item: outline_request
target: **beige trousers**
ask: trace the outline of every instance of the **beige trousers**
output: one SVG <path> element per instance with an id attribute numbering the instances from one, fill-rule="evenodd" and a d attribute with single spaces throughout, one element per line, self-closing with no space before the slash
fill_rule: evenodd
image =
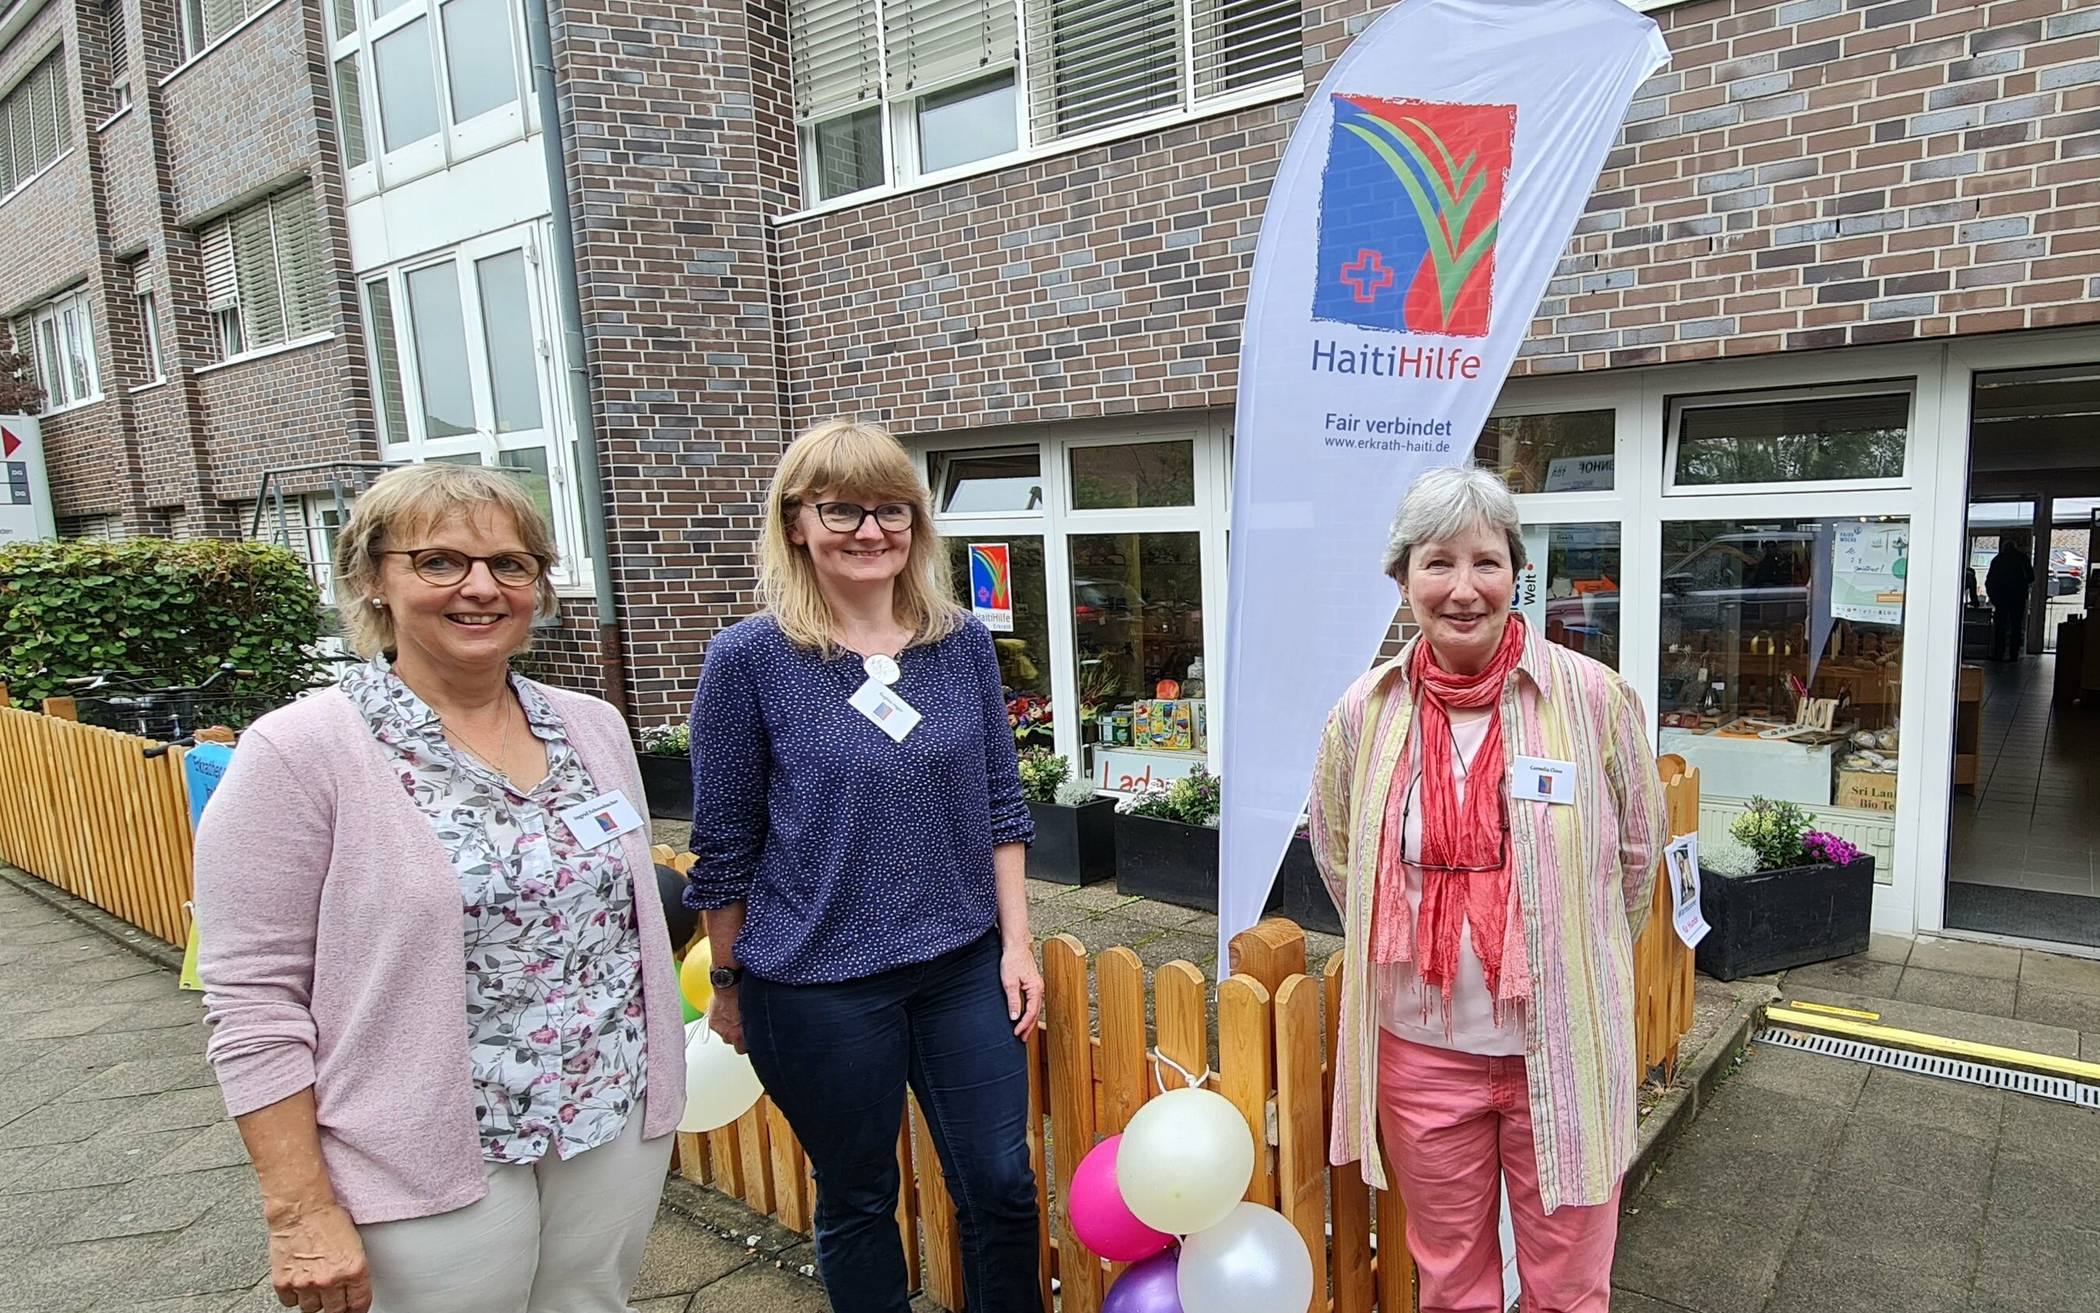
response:
<path id="1" fill-rule="evenodd" d="M 437 1215 L 359 1227 L 373 1283 L 373 1313 L 623 1313 L 641 1263 L 668 1167 L 672 1136 L 644 1140 L 639 1108 L 616 1140 L 563 1161 L 551 1154 L 534 1165 L 485 1163 L 489 1193 L 471 1205 Z"/>

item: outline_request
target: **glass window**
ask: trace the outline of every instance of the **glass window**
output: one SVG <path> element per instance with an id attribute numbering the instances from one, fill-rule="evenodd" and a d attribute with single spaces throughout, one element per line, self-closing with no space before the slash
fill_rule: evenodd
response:
<path id="1" fill-rule="evenodd" d="M 511 472 L 527 495 L 538 509 L 545 523 L 551 526 L 555 522 L 548 455 L 544 448 L 526 448 L 499 452 L 497 463 L 499 467 Z"/>
<path id="2" fill-rule="evenodd" d="M 402 8 L 416 0 L 372 0 L 371 7 L 375 18 L 384 16 Z"/>
<path id="3" fill-rule="evenodd" d="M 376 41 L 373 46 L 377 77 L 384 148 L 390 152 L 438 133 L 440 125 L 427 22 L 420 18 Z"/>
<path id="4" fill-rule="evenodd" d="M 1843 518 L 1664 523 L 1660 610 L 1659 751 L 1679 753 L 1700 769 L 1709 796 L 1770 799 L 1872 812 L 1894 810 L 1909 533 L 1908 520 Z"/>
<path id="5" fill-rule="evenodd" d="M 381 440 L 396 443 L 407 442 L 411 437 L 406 420 L 402 366 L 389 282 L 381 277 L 365 284 L 368 323 L 372 334 L 372 355 L 384 431 Z"/>
<path id="6" fill-rule="evenodd" d="M 356 168 L 368 162 L 370 155 L 361 100 L 361 80 L 357 53 L 354 51 L 335 62 L 337 104 L 345 168 Z"/>
<path id="7" fill-rule="evenodd" d="M 69 379 L 74 397 L 83 399 L 96 394 L 99 386 L 92 350 L 92 338 L 88 323 L 88 312 L 84 301 L 77 301 L 63 308 L 61 315 L 63 325 Z"/>
<path id="8" fill-rule="evenodd" d="M 504 0 L 450 0 L 441 7 L 453 119 L 456 124 L 517 101 L 519 92 Z"/>
<path id="9" fill-rule="evenodd" d="M 487 349 L 490 389 L 493 396 L 497 431 L 508 432 L 540 428 L 542 419 L 535 336 L 528 294 L 523 250 L 513 250 L 475 262 Z"/>
<path id="10" fill-rule="evenodd" d="M 1523 531 L 1529 566 L 1519 573 L 1515 605 L 1531 625 L 1542 629 L 1549 640 L 1619 669 L 1621 548 L 1618 522 L 1587 523 L 1527 526 Z"/>
<path id="11" fill-rule="evenodd" d="M 983 559 L 974 575 L 972 546 L 989 544 L 1007 547 L 1006 593 L 1011 605 L 1011 629 L 992 633 L 999 663 L 1002 688 L 1018 747 L 1053 747 L 1054 724 L 1051 705 L 1052 671 L 1043 540 L 1040 536 L 1003 536 L 996 539 L 952 536 L 944 538 L 957 600 L 969 607 L 978 599 L 973 583 L 981 581 L 994 557 Z"/>
<path id="12" fill-rule="evenodd" d="M 409 272 L 407 276 L 411 338 L 418 370 L 426 439 L 464 436 L 476 432 L 458 277 L 454 262 L 448 261 Z"/>
<path id="13" fill-rule="evenodd" d="M 1673 469 L 1675 487 L 1899 478 L 1903 474 L 1911 396 L 1901 393 L 1868 396 L 1812 397 L 1731 405 L 1689 406 L 1679 410 Z"/>
<path id="14" fill-rule="evenodd" d="M 358 28 L 358 20 L 356 10 L 356 0 L 331 0 L 330 7 L 333 19 L 335 37 L 339 39 L 348 36 Z"/>
<path id="15" fill-rule="evenodd" d="M 1610 490 L 1615 486 L 1615 413 L 1609 409 L 1573 413 L 1493 417 L 1486 422 L 1475 450 L 1475 464 L 1500 474 L 1517 494 Z"/>
<path id="16" fill-rule="evenodd" d="M 917 111 L 921 171 L 930 173 L 1013 151 L 1018 143 L 1014 79 L 1011 71 L 920 98 Z"/>
<path id="17" fill-rule="evenodd" d="M 45 316 L 38 321 L 39 377 L 48 395 L 48 400 L 54 408 L 68 404 L 71 400 L 60 345 L 58 324 L 55 316 Z"/>
<path id="18" fill-rule="evenodd" d="M 1208 746 L 1204 707 L 1203 601 L 1198 533 L 1162 533 L 1073 535 L 1069 538 L 1077 686 L 1082 708 L 1093 708 L 1098 743 L 1100 715 L 1110 716 L 1110 741 L 1150 750 L 1201 752 Z"/>
<path id="19" fill-rule="evenodd" d="M 1145 443 L 1075 447 L 1071 449 L 1072 505 L 1075 510 L 1189 506 L 1194 505 L 1194 474 L 1193 445 L 1188 439 Z"/>
<path id="20" fill-rule="evenodd" d="M 817 200 L 822 201 L 879 185 L 883 180 L 880 110 L 869 108 L 816 124 L 811 131 L 816 163 Z"/>
<path id="21" fill-rule="evenodd" d="M 156 294 L 150 290 L 137 294 L 137 302 L 143 333 L 143 344 L 146 349 L 147 381 L 158 381 L 164 377 L 164 365 L 160 323 L 158 316 Z"/>
<path id="22" fill-rule="evenodd" d="M 946 453 L 935 455 L 933 485 L 938 491 L 940 512 L 952 514 L 1041 511 L 1045 507 L 1039 450 L 1033 447 L 1021 450 L 996 452 Z"/>

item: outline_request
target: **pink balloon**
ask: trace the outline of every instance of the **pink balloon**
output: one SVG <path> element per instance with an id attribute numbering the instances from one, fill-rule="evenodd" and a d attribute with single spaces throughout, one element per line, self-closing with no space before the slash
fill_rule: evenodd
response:
<path id="1" fill-rule="evenodd" d="M 1067 1206 L 1073 1232 L 1082 1244 L 1099 1256 L 1117 1262 L 1134 1262 L 1157 1253 L 1173 1241 L 1171 1236 L 1148 1227 L 1129 1211 L 1116 1181 L 1116 1158 L 1121 1136 L 1112 1136 L 1094 1147 L 1075 1171 Z"/>

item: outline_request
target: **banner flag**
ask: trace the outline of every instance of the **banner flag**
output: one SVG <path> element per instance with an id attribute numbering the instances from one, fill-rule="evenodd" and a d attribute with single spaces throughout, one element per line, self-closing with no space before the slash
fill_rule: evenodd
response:
<path id="1" fill-rule="evenodd" d="M 1230 558 L 1220 897 L 1220 972 L 1228 970 L 1230 936 L 1257 921 L 1304 803 L 1321 729 L 1332 703 L 1371 662 L 1396 613 L 1397 591 L 1378 571 L 1388 524 L 1405 489 L 1427 468 L 1467 460 L 1639 83 L 1669 58 L 1656 24 L 1616 0 L 1402 0 L 1368 28 L 1341 57 L 1304 108 L 1273 186 L 1255 254 L 1240 360 Z"/>

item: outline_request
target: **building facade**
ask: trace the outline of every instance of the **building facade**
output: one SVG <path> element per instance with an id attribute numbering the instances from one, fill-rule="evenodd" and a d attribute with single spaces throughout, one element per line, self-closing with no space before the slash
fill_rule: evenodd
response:
<path id="1" fill-rule="evenodd" d="M 1013 600 L 1003 648 L 1019 728 L 1110 788 L 1214 760 L 1206 729 L 1219 723 L 1239 321 L 1265 196 L 1304 97 L 1383 5 L 1361 0 L 596 0 L 554 6 L 555 75 L 586 359 L 568 360 L 556 319 L 561 287 L 521 8 L 502 0 L 71 2 L 16 3 L 0 15 L 0 92 L 13 100 L 58 51 L 49 101 L 72 115 L 29 158 L 0 208 L 0 316 L 73 372 L 67 313 L 92 330 L 92 385 L 49 419 L 55 497 L 70 532 L 230 532 L 267 471 L 328 462 L 475 459 L 539 480 L 570 557 L 563 617 L 533 658 L 551 678 L 617 694 L 638 726 L 680 718 L 710 635 L 751 609 L 757 510 L 778 451 L 803 426 L 839 414 L 885 422 L 922 455 L 960 580 L 1003 563 Z M 1618 666 L 1649 703 L 1661 744 L 1702 766 L 1716 836 L 1749 791 L 1785 795 L 1877 856 L 1881 926 L 1942 929 L 1964 841 L 1999 822 L 1977 812 L 1959 598 L 1979 524 L 2025 515 L 2038 557 L 2100 483 L 2100 459 L 2077 450 L 2100 390 L 2100 4 L 2092 0 L 1693 0 L 1648 4 L 1673 56 L 1636 99 L 1476 456 L 1510 478 L 1532 527 L 1531 614 L 1557 637 Z M 1796 685 L 1839 705 L 1828 740 L 1762 737 L 1797 714 Z M 570 390 L 587 377 L 591 433 L 570 423 Z M 227 308 L 265 325 L 229 352 Z M 617 625 L 599 629 L 596 577 L 609 578 Z M 606 560 L 587 560 L 591 511 L 602 509 Z M 2051 644 L 2056 611 L 2034 608 L 2032 647 Z M 591 452 L 605 492 L 595 509 L 580 494 Z M 275 302 L 246 249 L 275 255 Z M 335 514 L 331 493 L 300 501 L 311 524 Z"/>

